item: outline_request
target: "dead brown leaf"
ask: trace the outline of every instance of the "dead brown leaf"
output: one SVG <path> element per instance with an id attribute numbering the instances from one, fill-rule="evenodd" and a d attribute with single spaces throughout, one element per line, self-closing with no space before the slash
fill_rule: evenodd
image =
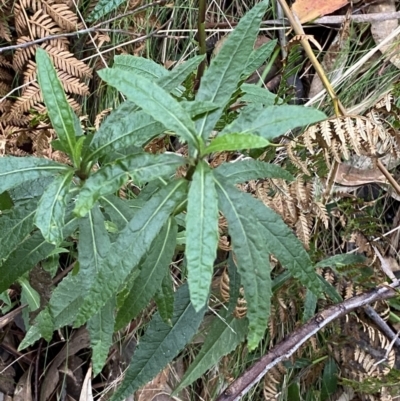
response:
<path id="1" fill-rule="evenodd" d="M 90 342 L 88 332 L 83 327 L 75 332 L 71 337 L 68 342 L 54 359 L 48 369 L 45 375 L 45 378 L 42 384 L 41 389 L 40 401 L 47 401 L 51 395 L 55 390 L 59 381 L 60 375 L 59 369 L 64 361 L 71 356 L 75 354 L 82 349 L 89 347 Z"/>
<path id="2" fill-rule="evenodd" d="M 162 371 L 150 382 L 140 389 L 135 395 L 135 401 L 173 401 L 177 398 L 173 398 L 169 395 L 173 390 L 182 378 L 184 374 L 184 366 L 182 360 L 179 360 L 169 365 Z M 178 396 L 179 400 L 184 401 L 189 401 L 190 397 L 184 389 Z"/>
<path id="3" fill-rule="evenodd" d="M 349 4 L 348 0 L 329 0 L 331 1 L 323 0 L 296 0 L 292 7 L 292 11 L 296 14 L 302 24 L 313 20 L 319 17 L 324 16 L 333 12 L 339 9 L 348 4 Z"/>
<path id="4" fill-rule="evenodd" d="M 91 378 L 92 372 L 92 366 L 90 366 L 86 374 L 82 387 L 82 391 L 80 395 L 79 401 L 93 401 L 92 386 Z"/>
<path id="5" fill-rule="evenodd" d="M 371 33 L 373 37 L 376 44 L 379 44 L 391 34 L 394 30 L 398 28 L 398 22 L 397 18 L 392 20 L 380 21 L 371 21 Z M 398 68 L 400 68 L 400 59 L 399 52 L 398 37 L 394 37 L 392 40 L 380 49 L 383 54 L 384 52 L 389 61 Z M 396 12 L 396 7 L 395 0 L 384 0 L 371 5 L 369 9 L 369 13 L 387 13 Z"/>
<path id="6" fill-rule="evenodd" d="M 31 383 L 32 365 L 31 365 L 28 370 L 24 372 L 24 373 L 21 377 L 16 387 L 14 394 L 13 401 L 32 401 L 32 392 Z"/>

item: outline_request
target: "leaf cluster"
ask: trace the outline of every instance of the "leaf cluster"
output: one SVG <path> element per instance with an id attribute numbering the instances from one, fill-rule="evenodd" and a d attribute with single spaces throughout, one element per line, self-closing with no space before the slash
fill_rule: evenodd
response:
<path id="1" fill-rule="evenodd" d="M 225 217 L 232 245 L 231 282 L 235 284 L 224 322 L 216 318 L 211 328 L 209 339 L 181 385 L 187 385 L 246 337 L 249 350 L 255 349 L 264 335 L 268 322 L 272 289 L 270 255 L 274 255 L 294 278 L 317 298 L 322 292 L 321 281 L 304 247 L 278 214 L 250 195 L 240 191 L 235 184 L 264 177 L 290 179 L 291 175 L 279 167 L 250 158 L 212 168 L 208 162 L 213 152 L 240 151 L 269 147 L 274 139 L 291 129 L 319 121 L 326 116 L 317 110 L 296 106 L 255 105 L 250 102 L 239 111 L 235 119 L 218 132 L 213 131 L 241 82 L 264 62 L 254 54 L 253 46 L 268 2 L 263 0 L 244 16 L 205 73 L 193 101 L 182 99 L 180 86 L 202 61 L 202 56 L 194 57 L 170 72 L 149 60 L 132 56 L 117 56 L 113 67 L 99 72 L 100 77 L 125 95 L 127 100 L 108 116 L 94 135 L 85 135 L 67 99 L 49 54 L 39 47 L 36 53 L 37 75 L 41 92 L 57 137 L 57 148 L 70 157 L 67 164 L 36 157 L 0 157 L 0 192 L 10 196 L 14 206 L 0 218 L 1 233 L 7 240 L 0 257 L 0 292 L 4 291 L 38 263 L 61 251 L 64 241 L 72 234 L 78 238 L 76 268 L 54 289 L 50 301 L 35 319 L 20 347 L 25 348 L 40 338 L 50 339 L 54 330 L 67 325 L 78 327 L 87 324 L 92 345 L 94 373 L 99 374 L 105 362 L 113 333 L 134 319 L 154 298 L 158 307 L 122 383 L 111 400 L 121 400 L 147 382 L 179 353 L 196 333 L 206 311 L 219 239 L 218 221 L 221 214 Z M 178 235 L 184 235 L 187 282 L 174 291 L 169 266 L 175 255 Z M 160 135 L 174 136 L 187 147 L 187 156 L 169 152 L 154 154 L 143 150 L 149 142 Z M 130 181 L 144 188 L 134 202 L 118 198 L 115 194 Z M 240 322 L 232 315 L 242 283 L 247 305 L 247 318 Z M 29 200 L 23 192 L 27 184 L 36 186 Z M 179 168 L 187 172 L 183 177 L 176 174 Z M 248 84 L 243 90 L 251 98 Z"/>

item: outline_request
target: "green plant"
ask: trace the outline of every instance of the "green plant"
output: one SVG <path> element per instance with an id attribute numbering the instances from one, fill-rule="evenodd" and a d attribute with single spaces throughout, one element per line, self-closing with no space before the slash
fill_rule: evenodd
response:
<path id="1" fill-rule="evenodd" d="M 94 136 L 84 135 L 79 122 L 68 103 L 51 61 L 44 50 L 37 49 L 38 79 L 50 120 L 58 136 L 53 146 L 67 154 L 72 162 L 68 165 L 33 157 L 0 157 L 0 193 L 8 192 L 15 205 L 0 218 L 3 245 L 0 251 L 0 294 L 39 262 L 65 250 L 64 240 L 72 234 L 78 236 L 77 263 L 73 271 L 55 288 L 48 304 L 41 310 L 20 346 L 25 348 L 40 338 L 51 339 L 54 330 L 69 324 L 78 327 L 86 323 L 90 334 L 95 375 L 100 372 L 105 362 L 114 331 L 123 327 L 143 310 L 153 297 L 158 308 L 127 372 L 125 380 L 111 400 L 121 400 L 151 379 L 180 352 L 196 332 L 206 311 L 218 242 L 218 220 L 220 212 L 226 217 L 236 262 L 231 264 L 231 302 L 225 315 L 229 328 L 217 318 L 201 354 L 212 355 L 197 363 L 183 383 L 188 384 L 223 355 L 229 352 L 247 336 L 249 350 L 255 349 L 265 332 L 270 311 L 271 283 L 269 257 L 273 253 L 294 277 L 317 297 L 321 292 L 321 282 L 303 246 L 279 216 L 250 195 L 237 190 L 235 184 L 263 177 L 292 179 L 290 174 L 277 166 L 251 159 L 223 164 L 212 170 L 206 159 L 213 152 L 261 148 L 271 145 L 271 141 L 290 129 L 319 121 L 326 116 L 315 109 L 286 105 L 261 107 L 252 103 L 242 108 L 236 119 L 217 133 L 212 133 L 240 83 L 263 62 L 252 48 L 268 3 L 264 1 L 254 7 L 241 21 L 203 76 L 195 100 L 189 102 L 181 98 L 181 84 L 197 67 L 204 57 L 194 57 L 170 72 L 149 60 L 131 56 L 116 56 L 114 67 L 98 72 L 101 78 L 124 94 L 128 100 L 111 113 Z M 185 254 L 188 280 L 173 294 L 169 265 L 175 251 L 178 230 L 185 233 Z M 153 138 L 166 132 L 187 143 L 188 157 L 172 153 L 148 154 L 142 148 Z M 134 201 L 120 199 L 114 195 L 130 179 L 145 188 Z M 247 319 L 240 321 L 231 316 L 242 281 L 248 308 Z M 187 167 L 186 178 L 175 178 L 176 168 Z M 242 88 L 250 99 L 252 94 L 247 85 Z M 25 198 L 26 186 L 30 185 L 30 200 Z M 216 354 L 212 349 L 224 343 Z"/>

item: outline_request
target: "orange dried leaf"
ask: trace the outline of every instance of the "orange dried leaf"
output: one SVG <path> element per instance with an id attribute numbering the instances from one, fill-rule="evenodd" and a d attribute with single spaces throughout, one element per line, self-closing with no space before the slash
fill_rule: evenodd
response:
<path id="1" fill-rule="evenodd" d="M 331 13 L 339 9 L 348 4 L 349 4 L 349 0 L 332 0 L 328 1 L 324 0 L 296 0 L 292 7 L 292 11 L 296 14 L 302 24 L 313 20 L 317 18 Z"/>

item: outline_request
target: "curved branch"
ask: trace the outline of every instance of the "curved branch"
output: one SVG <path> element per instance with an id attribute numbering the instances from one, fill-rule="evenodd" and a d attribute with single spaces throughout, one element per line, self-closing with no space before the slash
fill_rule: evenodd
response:
<path id="1" fill-rule="evenodd" d="M 217 401 L 237 401 L 247 393 L 253 386 L 259 382 L 268 371 L 280 362 L 288 358 L 308 340 L 319 331 L 330 323 L 339 318 L 358 308 L 377 301 L 391 298 L 397 295 L 396 289 L 400 286 L 399 280 L 392 284 L 382 287 L 349 299 L 339 304 L 334 305 L 317 314 L 307 323 L 291 334 L 284 340 L 273 348 L 264 356 L 234 381 L 217 399 Z"/>

